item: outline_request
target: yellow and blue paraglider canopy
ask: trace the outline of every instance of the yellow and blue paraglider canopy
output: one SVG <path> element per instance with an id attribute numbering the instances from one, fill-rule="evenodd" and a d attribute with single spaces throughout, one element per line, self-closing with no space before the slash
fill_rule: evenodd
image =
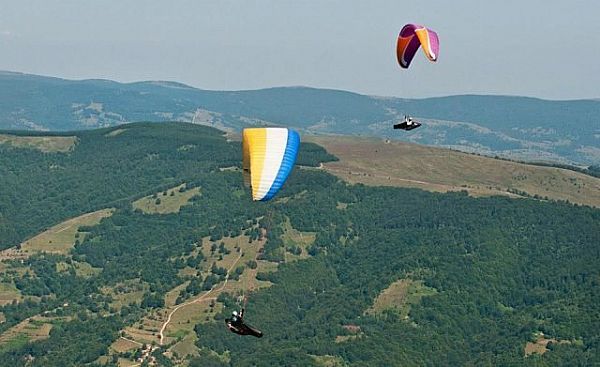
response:
<path id="1" fill-rule="evenodd" d="M 243 167 L 245 184 L 251 187 L 253 200 L 258 201 L 266 201 L 274 197 L 281 188 L 292 170 L 299 150 L 300 138 L 296 131 L 285 128 L 245 128 L 243 132 Z"/>

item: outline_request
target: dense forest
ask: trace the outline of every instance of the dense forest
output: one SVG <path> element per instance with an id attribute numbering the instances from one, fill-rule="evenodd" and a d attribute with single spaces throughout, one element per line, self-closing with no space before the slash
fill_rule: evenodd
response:
<path id="1" fill-rule="evenodd" d="M 68 153 L 47 153 L 0 144 L 0 244 L 7 249 L 47 227 L 74 216 L 101 208 L 116 207 L 115 213 L 95 226 L 79 229 L 86 234 L 68 256 L 41 253 L 22 260 L 5 261 L 5 281 L 13 282 L 26 301 L 10 303 L 0 308 L 5 320 L 0 325 L 1 332 L 34 315 L 44 314 L 57 318 L 48 339 L 0 346 L 2 366 L 45 366 L 116 365 L 116 360 L 99 361 L 124 328 L 151 310 L 163 306 L 165 293 L 186 281 L 180 270 L 202 263 L 198 239 L 206 237 L 215 245 L 224 238 L 267 233 L 263 257 L 280 263 L 276 271 L 259 273 L 257 277 L 274 285 L 250 294 L 246 317 L 266 334 L 262 339 L 241 338 L 228 332 L 222 321 L 238 305 L 231 294 L 218 297 L 224 308 L 209 321 L 195 325 L 197 354 L 188 361 L 190 366 L 297 366 L 319 365 L 327 355 L 342 365 L 357 366 L 425 365 L 594 365 L 600 362 L 600 210 L 571 204 L 501 197 L 471 198 L 464 192 L 441 194 L 418 190 L 350 185 L 314 167 L 335 158 L 314 144 L 303 144 L 297 167 L 275 201 L 252 203 L 239 171 L 219 168 L 240 167 L 240 142 L 229 142 L 217 130 L 185 124 L 143 124 L 76 133 L 77 145 Z M 391 310 L 376 314 L 366 313 L 378 295 L 392 283 L 405 279 L 419 281 L 432 292 L 411 306 L 406 318 Z M 177 213 L 150 215 L 132 207 L 134 200 L 184 183 L 187 190 L 198 186 L 202 192 Z M 299 231 L 316 233 L 305 260 L 283 263 L 280 256 L 286 245 L 280 238 L 287 224 Z M 115 309 L 102 288 L 136 280 L 145 285 L 142 301 Z M 222 280 L 226 270 L 213 267 L 211 275 L 191 282 L 182 294 L 200 294 Z M 553 339 L 546 354 L 524 357 L 523 346 L 541 332 Z M 154 353 L 160 366 L 175 365 L 160 348 Z M 98 271 L 83 277 L 74 270 L 83 262 Z M 17 271 L 26 265 L 27 273 Z"/>
<path id="2" fill-rule="evenodd" d="M 440 195 L 413 190 L 349 186 L 323 174 L 302 172 L 305 178 L 296 175 L 288 187 L 295 192 L 311 188 L 311 198 L 287 201 L 279 210 L 292 220 L 294 227 L 319 232 L 314 250 L 318 255 L 307 261 L 284 266 L 267 277 L 277 285 L 254 296 L 250 312 L 269 338 L 249 341 L 230 336 L 217 325 L 198 325 L 199 344 L 220 352 L 233 351 L 234 365 L 255 365 L 267 360 L 284 365 L 306 365 L 310 359 L 307 355 L 337 355 L 354 365 L 518 365 L 524 363 L 522 346 L 535 331 L 582 343 L 562 344 L 540 359 L 526 359 L 533 365 L 554 365 L 576 360 L 583 365 L 598 363 L 598 310 L 600 214 L 597 210 L 560 204 L 501 198 L 472 199 L 461 193 Z M 411 309 L 409 323 L 390 313 L 380 317 L 367 317 L 364 313 L 378 293 L 395 280 L 415 276 L 439 292 Z M 334 343 L 335 335 L 344 335 L 343 325 L 358 325 L 365 336 L 345 343 Z M 349 204 L 344 211 L 335 208 L 340 201 Z"/>

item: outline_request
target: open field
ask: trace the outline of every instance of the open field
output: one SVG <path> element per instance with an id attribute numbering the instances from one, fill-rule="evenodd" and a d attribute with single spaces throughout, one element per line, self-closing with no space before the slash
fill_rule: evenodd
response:
<path id="1" fill-rule="evenodd" d="M 284 224 L 282 239 L 285 245 L 286 250 L 284 254 L 285 262 L 287 262 L 304 259 L 309 257 L 307 248 L 314 242 L 317 233 L 311 232 L 301 232 L 293 228 L 288 220 Z M 300 254 L 293 253 L 295 248 L 301 250 Z"/>
<path id="2" fill-rule="evenodd" d="M 124 128 L 122 129 L 117 129 L 113 130 L 110 132 L 104 135 L 106 137 L 114 137 L 119 135 L 123 133 L 129 129 Z"/>
<path id="3" fill-rule="evenodd" d="M 99 273 L 102 269 L 94 268 L 88 263 L 84 262 L 71 261 L 71 265 L 65 262 L 60 262 L 56 264 L 56 270 L 59 272 L 67 272 L 71 270 L 69 269 L 74 269 L 77 276 L 88 278 Z"/>
<path id="4" fill-rule="evenodd" d="M 23 276 L 30 268 L 26 266 L 19 266 L 19 264 L 9 264 L 5 262 L 0 262 L 0 306 L 3 306 L 14 301 L 21 302 L 24 298 L 21 293 L 16 287 L 12 279 L 13 276 Z M 33 298 L 29 296 L 25 298 Z"/>
<path id="5" fill-rule="evenodd" d="M 358 333 L 360 334 L 350 335 L 339 335 L 335 337 L 335 342 L 337 343 L 341 343 L 354 340 L 359 338 L 364 337 L 364 334 L 362 333 Z"/>
<path id="6" fill-rule="evenodd" d="M 12 344 L 17 344 L 24 341 L 29 342 L 48 338 L 54 322 L 55 323 L 67 320 L 66 318 L 48 318 L 38 315 L 29 318 L 10 328 L 0 335 L 0 348 L 8 347 Z"/>
<path id="7" fill-rule="evenodd" d="M 371 307 L 364 313 L 369 314 L 379 314 L 386 310 L 394 310 L 400 313 L 400 316 L 405 319 L 407 318 L 410 310 L 410 305 L 418 303 L 423 296 L 435 295 L 436 290 L 425 286 L 422 281 L 416 281 L 409 279 L 402 279 L 393 283 L 387 288 L 381 292 L 375 300 L 372 307 Z"/>
<path id="8" fill-rule="evenodd" d="M 322 355 L 320 356 L 312 355 L 311 356 L 314 360 L 318 366 L 325 367 L 343 367 L 348 365 L 345 362 L 340 356 Z"/>
<path id="9" fill-rule="evenodd" d="M 118 358 L 118 362 L 117 362 L 119 367 L 138 367 L 141 365 L 140 363 L 136 361 L 132 361 L 124 358 Z M 106 361 L 101 361 L 101 363 L 104 363 Z"/>
<path id="10" fill-rule="evenodd" d="M 533 354 L 537 354 L 541 355 L 550 350 L 547 347 L 549 343 L 553 343 L 566 344 L 571 343 L 571 341 L 565 340 L 558 341 L 557 339 L 553 338 L 548 338 L 541 332 L 536 334 L 536 338 L 535 342 L 530 342 L 526 343 L 524 350 L 525 356 L 528 356 Z"/>
<path id="11" fill-rule="evenodd" d="M 111 216 L 115 209 L 109 208 L 86 214 L 70 219 L 55 226 L 31 238 L 17 246 L 0 251 L 0 261 L 7 260 L 24 259 L 30 256 L 41 252 L 45 252 L 61 254 L 68 254 L 73 247 L 77 239 L 82 240 L 86 233 L 78 232 L 80 226 L 92 226 L 98 224 L 102 219 Z M 0 306 L 10 303 L 14 300 L 20 301 L 24 298 L 17 289 L 12 281 L 0 282 Z M 73 261 L 70 265 L 64 262 L 57 264 L 57 271 L 67 271 L 73 268 L 78 276 L 88 277 L 97 273 L 99 269 L 94 269 L 87 263 Z M 0 262 L 0 275 L 10 272 L 15 272 L 22 275 L 31 269 L 27 266 L 18 266 Z"/>
<path id="12" fill-rule="evenodd" d="M 241 236 L 237 238 L 236 244 L 241 250 L 241 256 L 233 270 L 240 266 L 244 267 L 243 273 L 240 275 L 238 280 L 230 279 L 223 289 L 223 291 L 232 294 L 236 294 L 243 291 L 247 292 L 251 292 L 256 289 L 270 286 L 271 282 L 261 281 L 256 279 L 257 272 L 262 271 L 267 267 L 272 266 L 268 269 L 276 270 L 278 264 L 266 261 L 256 260 L 264 245 L 265 241 L 263 240 L 256 240 L 251 243 L 248 243 L 248 236 Z M 256 269 L 252 269 L 247 265 L 249 261 L 256 261 L 258 265 Z M 231 266 L 231 263 L 225 263 L 222 265 L 218 263 L 219 266 L 227 268 L 227 265 Z M 226 243 L 226 248 L 230 248 L 233 244 L 232 242 L 229 246 Z M 234 246 L 232 251 L 236 251 Z"/>
<path id="13" fill-rule="evenodd" d="M 177 312 L 173 313 L 171 319 L 164 332 L 166 342 L 176 339 L 182 339 L 189 335 L 196 334 L 192 331 L 197 323 L 213 322 L 213 316 L 222 311 L 222 305 L 216 302 L 216 298 L 211 293 L 209 296 L 198 300 L 180 308 Z M 222 292 L 217 292 L 214 294 L 219 294 Z"/>
<path id="14" fill-rule="evenodd" d="M 195 344 L 197 337 L 193 331 L 185 336 L 182 340 L 174 345 L 170 350 L 171 354 L 175 355 L 179 358 L 184 358 L 188 356 L 193 356 L 198 354 L 198 349 Z"/>
<path id="15" fill-rule="evenodd" d="M 0 144 L 8 144 L 15 147 L 37 149 L 45 153 L 62 152 L 67 152 L 74 148 L 77 141 L 77 138 L 73 136 L 63 137 L 65 136 L 18 136 L 6 134 L 0 134 Z"/>
<path id="16" fill-rule="evenodd" d="M 569 170 L 531 165 L 507 161 L 444 149 L 395 141 L 386 141 L 381 139 L 333 136 L 307 136 L 304 140 L 319 144 L 338 157 L 341 161 L 324 163 L 323 169 L 349 182 L 376 185 L 417 188 L 440 192 L 465 190 L 474 196 L 504 195 L 518 197 L 521 192 L 555 200 L 569 200 L 570 202 L 600 207 L 600 179 Z"/>
<path id="17" fill-rule="evenodd" d="M 130 339 L 143 344 L 147 344 L 158 343 L 159 339 L 159 333 L 162 322 L 163 313 L 151 312 L 149 315 L 132 325 L 124 329 L 126 338 Z"/>
<path id="18" fill-rule="evenodd" d="M 164 192 L 156 193 L 156 197 L 151 196 L 147 196 L 138 200 L 133 203 L 133 207 L 140 210 L 145 213 L 150 214 L 161 214 L 178 213 L 182 206 L 186 205 L 192 197 L 200 194 L 200 188 L 196 187 L 185 191 L 180 191 L 180 189 L 185 188 L 185 183 L 176 187 L 169 189 Z"/>
<path id="19" fill-rule="evenodd" d="M 119 310 L 124 306 L 134 303 L 141 303 L 144 294 L 148 289 L 147 284 L 142 282 L 138 279 L 130 280 L 116 284 L 115 286 L 102 288 L 101 290 L 103 295 L 109 295 L 113 300 L 109 305 Z"/>
<path id="20" fill-rule="evenodd" d="M 68 254 L 73 247 L 78 237 L 81 241 L 86 234 L 78 232 L 79 228 L 83 226 L 92 226 L 97 224 L 104 218 L 111 216 L 115 209 L 109 208 L 85 214 L 68 220 L 56 225 L 45 231 L 27 240 L 18 246 L 4 250 L 0 252 L 0 260 L 19 258 L 24 258 L 40 252 L 46 252 L 62 254 Z"/>
<path id="21" fill-rule="evenodd" d="M 165 307 L 171 307 L 176 306 L 176 302 L 179 295 L 181 291 L 185 290 L 185 289 L 188 285 L 191 282 L 187 281 L 172 289 L 166 293 L 164 299 L 165 303 Z M 189 269 L 191 268 L 187 268 L 185 269 Z"/>
<path id="22" fill-rule="evenodd" d="M 143 346 L 138 343 L 128 339 L 121 337 L 120 337 L 112 344 L 110 348 L 114 351 L 118 353 L 125 352 L 130 350 L 139 348 Z"/>
<path id="23" fill-rule="evenodd" d="M 12 282 L 8 283 L 4 282 L 0 282 L 0 306 L 12 303 L 14 299 L 15 300 L 20 301 L 22 297 L 19 291 Z"/>

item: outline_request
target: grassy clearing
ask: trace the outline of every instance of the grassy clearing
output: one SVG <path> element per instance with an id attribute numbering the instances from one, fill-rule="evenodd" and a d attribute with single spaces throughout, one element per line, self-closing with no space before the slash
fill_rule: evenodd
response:
<path id="1" fill-rule="evenodd" d="M 113 302 L 109 305 L 119 310 L 124 306 L 129 305 L 135 303 L 141 303 L 145 292 L 144 290 L 139 290 L 141 291 L 137 291 L 126 293 L 120 293 L 113 296 Z"/>
<path id="2" fill-rule="evenodd" d="M 167 341 L 175 339 L 182 339 L 188 335 L 194 333 L 193 330 L 196 324 L 200 323 L 213 322 L 213 317 L 221 311 L 222 305 L 216 302 L 216 298 L 212 297 L 208 297 L 199 302 L 193 303 L 181 308 L 176 312 L 173 315 L 170 322 L 165 330 L 165 334 L 168 338 Z"/>
<path id="3" fill-rule="evenodd" d="M 24 274 L 32 270 L 27 266 L 16 263 L 9 264 L 5 262 L 0 262 L 0 306 L 6 305 L 14 301 L 21 302 L 24 298 L 32 299 L 37 299 L 39 298 L 30 296 L 24 297 L 16 287 L 12 279 L 24 276 Z"/>
<path id="4" fill-rule="evenodd" d="M 174 288 L 165 294 L 165 299 L 164 297 L 166 307 L 172 307 L 176 305 L 176 301 L 181 291 L 185 289 L 190 282 L 188 281 L 187 281 Z"/>
<path id="5" fill-rule="evenodd" d="M 4 352 L 19 348 L 23 346 L 29 342 L 29 338 L 23 333 L 15 335 L 13 338 L 5 341 L 0 340 L 0 352 Z"/>
<path id="6" fill-rule="evenodd" d="M 129 360 L 124 358 L 118 358 L 118 362 L 117 363 L 119 367 L 139 367 L 140 365 L 140 363 L 136 361 Z"/>
<path id="7" fill-rule="evenodd" d="M 15 301 L 20 302 L 25 298 L 16 287 L 13 278 L 22 277 L 26 272 L 31 271 L 29 267 L 22 264 L 16 263 L 0 262 L 0 307 Z M 3 253 L 9 250 L 0 251 L 0 258 Z M 6 260 L 6 256 L 0 259 L 2 260 Z M 32 298 L 31 296 L 26 298 Z"/>
<path id="8" fill-rule="evenodd" d="M 323 165 L 325 170 L 349 182 L 376 185 L 417 188 L 439 192 L 467 190 L 473 196 L 503 195 L 517 198 L 520 192 L 556 200 L 568 200 L 572 202 L 600 207 L 600 179 L 564 169 L 537 166 L 507 161 L 444 149 L 394 141 L 387 143 L 380 139 L 368 138 L 321 136 L 310 136 L 305 139 L 321 145 L 341 160 L 337 162 L 328 162 Z"/>
<path id="9" fill-rule="evenodd" d="M 138 279 L 137 279 L 119 283 L 112 287 L 105 287 L 100 290 L 105 295 L 110 295 L 114 301 L 110 303 L 110 307 L 113 307 L 119 310 L 124 306 L 134 303 L 141 303 L 144 293 L 148 288 L 147 284 L 143 283 Z"/>
<path id="10" fill-rule="evenodd" d="M 247 236 L 239 236 L 235 238 L 224 238 L 218 243 L 224 243 L 225 248 L 231 253 L 222 256 L 222 259 L 216 261 L 217 266 L 222 268 L 229 269 L 237 260 L 243 247 L 247 241 Z M 214 261 L 214 257 L 210 260 Z"/>
<path id="11" fill-rule="evenodd" d="M 364 313 L 373 315 L 382 314 L 385 310 L 392 310 L 399 313 L 402 318 L 407 319 L 410 309 L 410 305 L 419 303 L 422 297 L 434 295 L 438 292 L 435 289 L 425 286 L 421 280 L 402 279 L 393 283 L 379 294 L 370 308 Z"/>
<path id="12" fill-rule="evenodd" d="M 217 261 L 217 265 L 224 268 L 229 269 L 241 254 L 241 256 L 233 270 L 239 267 L 243 267 L 244 269 L 238 280 L 230 279 L 223 289 L 223 292 L 227 292 L 233 294 L 237 294 L 243 291 L 250 292 L 256 289 L 270 285 L 269 282 L 260 281 L 256 279 L 256 275 L 260 268 L 260 263 L 278 265 L 264 261 L 259 261 L 255 260 L 262 249 L 264 245 L 264 241 L 254 241 L 249 244 L 249 237 L 243 235 L 235 238 L 227 238 L 223 239 L 225 246 L 231 253 L 225 256 L 222 261 Z M 247 265 L 251 261 L 257 261 L 258 266 L 256 269 L 252 269 Z"/>
<path id="13" fill-rule="evenodd" d="M 88 278 L 98 274 L 101 270 L 100 268 L 96 268 L 92 267 L 89 263 L 83 262 L 79 262 L 73 261 L 73 263 L 75 270 L 77 276 L 82 276 L 80 277 Z"/>
<path id="14" fill-rule="evenodd" d="M 17 246 L 0 252 L 0 260 L 25 258 L 33 254 L 44 252 L 62 254 L 67 255 L 74 246 L 77 239 L 82 240 L 86 234 L 78 231 L 81 226 L 91 226 L 96 225 L 104 218 L 111 216 L 115 209 L 109 208 L 89 213 L 73 218 L 54 226 Z"/>
<path id="15" fill-rule="evenodd" d="M 315 355 L 311 355 L 317 365 L 321 367 L 344 367 L 348 365 L 346 363 L 341 357 L 337 356 L 325 355 L 319 356 Z"/>
<path id="16" fill-rule="evenodd" d="M 10 303 L 14 300 L 21 301 L 22 297 L 19 291 L 15 286 L 13 282 L 4 282 L 0 283 L 0 307 Z"/>
<path id="17" fill-rule="evenodd" d="M 365 336 L 360 327 L 356 325 L 349 324 L 347 325 L 342 325 L 345 330 L 344 334 L 336 336 L 335 341 L 336 343 L 340 343 L 357 339 L 357 338 L 361 338 Z"/>
<path id="18" fill-rule="evenodd" d="M 74 149 L 77 139 L 76 137 L 72 136 L 17 136 L 5 134 L 0 134 L 0 144 L 8 144 L 15 147 L 22 148 L 36 149 L 46 153 L 67 152 Z"/>
<path id="19" fill-rule="evenodd" d="M 354 340 L 360 338 L 361 338 L 365 335 L 362 333 L 358 333 L 360 334 L 350 335 L 340 335 L 336 336 L 335 341 L 335 343 L 341 343 Z"/>
<path id="20" fill-rule="evenodd" d="M 127 338 L 143 344 L 159 343 L 159 331 L 161 327 L 164 313 L 153 311 L 151 311 L 148 315 L 131 326 L 124 329 Z"/>
<path id="21" fill-rule="evenodd" d="M 186 330 L 180 329 L 175 332 L 168 335 L 169 337 L 177 339 L 182 339 L 191 333 Z"/>
<path id="22" fill-rule="evenodd" d="M 344 210 L 347 209 L 348 205 L 348 203 L 346 203 L 338 202 L 336 206 L 336 209 L 340 210 Z"/>
<path id="23" fill-rule="evenodd" d="M 116 129 L 104 135 L 106 137 L 114 137 L 119 135 L 123 133 L 129 129 L 121 128 L 120 129 Z"/>
<path id="24" fill-rule="evenodd" d="M 244 264 L 244 271 L 237 281 L 230 282 L 225 289 L 225 291 L 235 295 L 243 290 L 247 293 L 254 291 L 261 288 L 269 287 L 273 284 L 267 281 L 263 281 L 256 279 L 257 272 L 261 272 L 276 271 L 279 264 L 263 260 L 256 260 L 257 255 L 263 247 L 264 243 L 255 241 L 245 249 L 240 264 Z M 253 269 L 248 266 L 249 261 L 256 261 L 257 265 L 256 269 Z"/>
<path id="25" fill-rule="evenodd" d="M 200 194 L 200 188 L 196 187 L 185 191 L 179 191 L 185 189 L 185 184 L 183 184 L 178 186 L 156 194 L 154 195 L 147 196 L 136 201 L 133 204 L 134 209 L 138 209 L 147 214 L 161 214 L 178 213 L 182 206 L 186 205 L 190 200 L 193 197 Z"/>
<path id="26" fill-rule="evenodd" d="M 65 262 L 57 262 L 56 267 L 57 272 L 67 272 L 71 270 L 69 269 L 74 269 L 77 276 L 88 278 L 99 273 L 102 270 L 98 268 L 93 268 L 89 263 L 81 262 L 71 261 L 71 265 Z"/>
<path id="27" fill-rule="evenodd" d="M 26 342 L 40 340 L 48 338 L 54 323 L 65 321 L 65 318 L 48 318 L 38 315 L 27 319 L 7 330 L 2 334 L 0 336 L 0 349 L 6 348 L 15 345 L 20 345 L 23 341 Z"/>
<path id="28" fill-rule="evenodd" d="M 111 351 L 113 351 L 117 353 L 122 353 L 130 350 L 137 349 L 141 347 L 141 345 L 130 340 L 122 338 L 118 338 L 110 347 Z"/>
<path id="29" fill-rule="evenodd" d="M 284 232 L 282 236 L 282 239 L 285 245 L 286 251 L 284 256 L 285 258 L 285 262 L 295 261 L 308 258 L 309 257 L 307 249 L 314 241 L 316 237 L 316 233 L 312 232 L 301 232 L 293 228 L 288 218 L 283 227 Z M 301 252 L 298 254 L 294 253 L 298 248 Z"/>
<path id="30" fill-rule="evenodd" d="M 197 339 L 196 334 L 192 332 L 187 335 L 179 342 L 174 345 L 170 350 L 172 354 L 178 358 L 183 359 L 189 356 L 194 356 L 198 355 L 198 349 L 195 344 Z"/>
<path id="31" fill-rule="evenodd" d="M 568 344 L 572 342 L 565 340 L 560 341 L 554 338 L 547 338 L 542 332 L 538 332 L 533 336 L 537 339 L 533 342 L 527 342 L 524 348 L 524 352 L 525 356 L 529 356 L 533 354 L 537 354 L 541 355 L 549 351 L 547 347 L 550 342 L 555 343 L 564 344 Z"/>

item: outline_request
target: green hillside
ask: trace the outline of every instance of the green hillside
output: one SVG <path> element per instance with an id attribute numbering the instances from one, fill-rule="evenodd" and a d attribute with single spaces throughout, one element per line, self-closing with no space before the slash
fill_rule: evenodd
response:
<path id="1" fill-rule="evenodd" d="M 420 99 L 387 98 L 367 96 L 344 91 L 298 87 L 276 88 L 245 91 L 212 91 L 193 88 L 179 83 L 158 82 L 119 83 L 106 80 L 87 80 L 77 81 L 0 71 L 0 129 L 19 129 L 62 131 L 107 127 L 134 121 L 157 121 L 172 120 L 193 122 L 225 129 L 239 130 L 248 125 L 262 124 L 287 126 L 315 133 L 376 136 L 481 153 L 519 159 L 587 165 L 600 163 L 599 141 L 600 137 L 600 102 L 595 100 L 552 101 L 521 97 L 467 95 Z M 405 114 L 410 114 L 426 123 L 423 127 L 409 133 L 392 130 L 392 125 Z"/>
<path id="2" fill-rule="evenodd" d="M 543 200 L 559 200 L 600 207 L 600 176 L 589 170 L 582 172 L 556 167 L 527 164 L 460 152 L 453 150 L 407 143 L 390 141 L 385 142 L 380 139 L 342 136 L 305 136 L 304 139 L 319 144 L 338 157 L 338 161 L 323 164 L 323 169 L 351 183 L 362 183 L 368 185 L 416 188 L 437 192 L 460 191 L 464 190 L 474 196 L 504 195 L 514 197 L 533 197 Z"/>
<path id="3" fill-rule="evenodd" d="M 600 363 L 600 291 L 600 210 L 585 206 L 496 196 L 475 199 L 465 192 L 435 193 L 416 189 L 349 184 L 317 167 L 336 158 L 315 144 L 303 144 L 297 166 L 275 201 L 252 203 L 239 171 L 241 151 L 240 142 L 229 142 L 217 129 L 181 123 L 139 123 L 104 129 L 55 134 L 76 142 L 67 149 L 43 150 L 28 132 L 0 145 L 0 235 L 4 250 L 0 254 L 0 366 L 128 366 L 151 362 L 161 366 L 304 366 L 335 365 L 362 366 L 419 365 L 592 365 Z M 238 304 L 236 298 L 241 294 L 248 296 L 247 321 L 265 332 L 263 339 L 242 338 L 227 331 L 222 321 Z M 58 248 L 57 240 L 71 242 Z M 394 294 L 384 303 L 382 294 Z M 531 347 L 544 342 L 546 347 Z"/>

